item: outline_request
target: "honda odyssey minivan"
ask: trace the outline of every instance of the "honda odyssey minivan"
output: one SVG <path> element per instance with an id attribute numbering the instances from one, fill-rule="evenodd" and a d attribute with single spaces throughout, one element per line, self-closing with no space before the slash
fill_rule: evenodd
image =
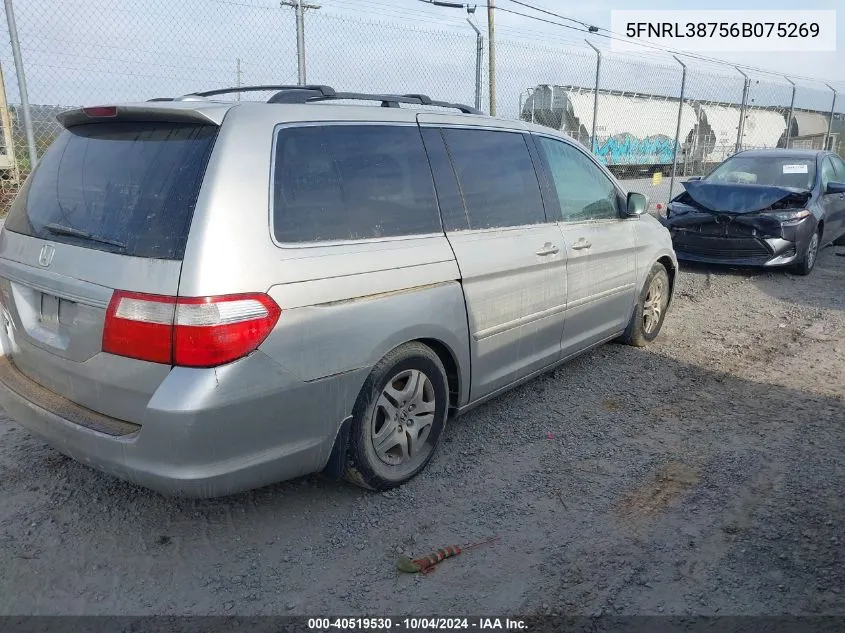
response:
<path id="1" fill-rule="evenodd" d="M 402 485 L 426 466 L 438 446 L 447 420 L 599 344 L 617 339 L 641 347 L 658 336 L 673 294 L 677 265 L 668 231 L 648 213 L 645 195 L 629 193 L 583 148 L 560 132 L 516 121 L 490 118 L 466 106 L 434 101 L 423 95 L 372 95 L 336 92 L 328 86 L 261 86 L 65 111 L 59 118 L 64 129 L 20 190 L 0 235 L 1 336 L 0 403 L 14 419 L 64 454 L 106 472 L 171 495 L 221 496 L 318 471 L 332 472 L 371 490 Z M 269 101 L 225 101 L 222 94 L 271 91 Z"/>

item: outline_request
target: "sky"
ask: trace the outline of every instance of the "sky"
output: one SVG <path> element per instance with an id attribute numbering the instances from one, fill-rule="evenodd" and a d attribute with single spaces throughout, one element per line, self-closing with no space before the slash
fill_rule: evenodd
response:
<path id="1" fill-rule="evenodd" d="M 77 105 L 146 99 L 238 84 L 296 83 L 297 74 L 294 12 L 272 0 L 15 0 L 14 6 L 31 103 L 38 104 Z M 424 92 L 436 98 L 473 103 L 475 95 L 475 37 L 463 10 L 433 6 L 419 0 L 314 0 L 321 8 L 307 11 L 305 25 L 307 80 L 348 90 L 392 92 Z M 597 54 L 583 41 L 589 34 L 506 12 L 534 13 L 510 0 L 496 0 L 497 93 L 498 115 L 516 116 L 526 91 L 539 84 L 593 86 Z M 641 55 L 610 53 L 607 39 L 591 35 L 589 40 L 602 50 L 602 88 L 677 96 L 681 86 L 681 68 L 669 54 L 645 50 Z M 795 9 L 795 3 L 782 0 L 719 0 L 706 3 L 683 0 L 524 0 L 530 4 L 607 29 L 612 9 Z M 823 78 L 845 93 L 845 7 L 837 15 L 837 53 L 728 53 L 711 55 L 780 73 Z M 692 98 L 739 103 L 744 79 L 733 68 L 690 59 L 685 94 Z M 748 102 L 759 105 L 788 105 L 792 88 L 780 77 L 753 72 Z M 832 94 L 821 82 L 798 81 L 796 107 L 829 110 Z M 20 101 L 8 37 L 0 38 L 0 55 L 9 102 Z M 801 5 L 808 9 L 837 9 L 838 0 L 809 0 Z M 473 19 L 487 37 L 486 9 L 480 1 Z M 482 106 L 488 108 L 486 52 L 484 53 Z M 837 102 L 837 111 L 845 111 L 845 94 Z"/>
<path id="2" fill-rule="evenodd" d="M 838 0 L 811 0 L 797 4 L 794 0 L 596 0 L 577 2 L 570 0 L 528 0 L 529 4 L 603 28 L 611 29 L 611 10 L 700 10 L 704 9 L 745 10 L 839 10 L 837 17 L 837 53 L 714 53 L 709 55 L 731 62 L 758 67 L 782 73 L 816 77 L 845 82 L 845 5 Z M 391 19 L 417 21 L 436 26 L 460 27 L 464 16 L 461 10 L 433 6 L 422 0 L 322 0 L 321 5 L 325 10 L 355 14 L 364 13 L 390 15 Z M 501 11 L 496 14 L 495 23 L 503 37 L 518 35 L 540 34 L 561 41 L 583 41 L 583 34 L 533 19 Z M 561 21 L 553 17 L 533 12 L 508 0 L 495 0 L 498 7 L 531 14 L 554 21 Z M 486 29 L 486 3 L 481 0 L 476 11 L 479 25 Z M 594 38 L 595 43 L 602 48 L 602 39 Z"/>

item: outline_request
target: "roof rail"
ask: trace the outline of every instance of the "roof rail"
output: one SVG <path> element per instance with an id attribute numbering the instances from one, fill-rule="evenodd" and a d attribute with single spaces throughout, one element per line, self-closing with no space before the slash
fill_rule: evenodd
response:
<path id="1" fill-rule="evenodd" d="M 334 95 L 335 91 L 332 87 L 323 85 L 307 85 L 303 86 L 293 85 L 257 85 L 255 86 L 243 86 L 211 90 L 200 92 L 190 93 L 190 96 L 198 96 L 207 97 L 225 94 L 245 92 L 275 91 L 294 90 L 306 90 L 318 92 L 322 95 L 328 97 Z"/>
<path id="2" fill-rule="evenodd" d="M 286 87 L 270 97 L 267 103 L 308 103 L 331 100 L 355 100 L 380 101 L 382 107 L 399 107 L 400 103 L 441 107 L 455 109 L 467 114 L 484 114 L 473 107 L 461 104 L 433 100 L 425 94 L 405 94 L 401 95 L 360 93 L 354 92 L 334 92 L 327 94 L 314 86 L 298 86 L 290 88 Z"/>
<path id="3" fill-rule="evenodd" d="M 399 107 L 400 103 L 456 109 L 467 114 L 484 114 L 480 111 L 468 105 L 432 100 L 428 95 L 413 93 L 400 95 L 347 92 L 338 92 L 330 86 L 322 85 L 259 85 L 255 86 L 241 86 L 190 93 L 176 98 L 162 97 L 147 100 L 152 102 L 201 99 L 218 95 L 251 92 L 274 91 L 273 95 L 268 99 L 268 103 L 302 104 L 330 100 L 357 100 L 380 101 L 382 107 Z"/>
<path id="4" fill-rule="evenodd" d="M 257 85 L 255 86 L 242 86 L 210 90 L 206 91 L 189 93 L 180 97 L 161 97 L 150 99 L 147 102 L 154 102 L 184 100 L 190 100 L 193 98 L 205 98 L 219 95 L 246 92 L 276 91 L 291 90 L 307 90 L 322 96 L 329 96 L 335 93 L 334 89 L 329 86 L 319 85 L 293 86 L 295 85 Z"/>

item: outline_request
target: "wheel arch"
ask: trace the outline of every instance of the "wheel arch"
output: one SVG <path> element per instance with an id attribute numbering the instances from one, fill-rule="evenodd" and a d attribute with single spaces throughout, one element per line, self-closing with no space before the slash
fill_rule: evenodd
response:
<path id="1" fill-rule="evenodd" d="M 449 404 L 450 408 L 458 408 L 461 404 L 461 397 L 463 384 L 463 380 L 461 368 L 458 363 L 456 355 L 452 349 L 445 343 L 439 339 L 431 338 L 419 338 L 414 340 L 431 348 L 443 364 L 447 375 L 447 383 L 449 391 Z"/>
<path id="2" fill-rule="evenodd" d="M 674 262 L 672 260 L 667 254 L 659 258 L 656 263 L 663 265 L 667 272 L 670 284 L 670 294 L 667 306 L 671 303 L 674 297 L 675 283 L 677 273 L 677 269 Z"/>

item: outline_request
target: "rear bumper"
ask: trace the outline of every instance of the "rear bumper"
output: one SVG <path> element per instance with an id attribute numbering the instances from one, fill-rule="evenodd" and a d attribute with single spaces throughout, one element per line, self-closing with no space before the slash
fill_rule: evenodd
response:
<path id="1" fill-rule="evenodd" d="M 133 424 L 104 416 L 59 397 L 23 375 L 7 357 L 0 358 L 0 404 L 12 418 L 62 453 L 82 463 L 163 494 L 194 497 L 214 497 L 228 495 L 321 470 L 327 462 L 337 432 L 350 407 L 345 397 L 358 379 L 357 371 L 307 383 L 285 372 L 260 351 L 230 365 L 212 370 L 174 369 L 150 401 L 142 424 Z"/>

